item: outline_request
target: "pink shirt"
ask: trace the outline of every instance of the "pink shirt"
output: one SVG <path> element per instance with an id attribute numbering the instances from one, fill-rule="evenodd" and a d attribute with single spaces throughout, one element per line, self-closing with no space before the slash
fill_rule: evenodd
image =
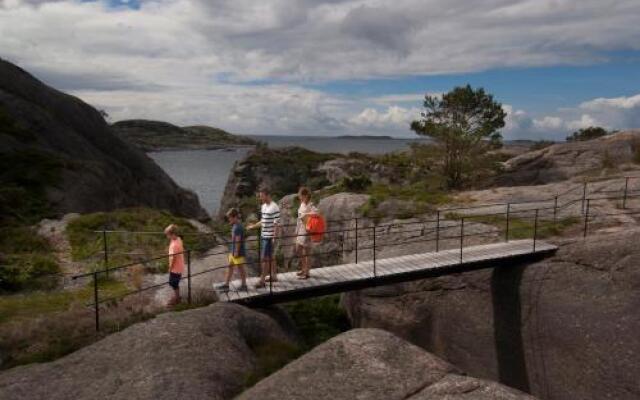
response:
<path id="1" fill-rule="evenodd" d="M 169 247 L 169 271 L 178 274 L 182 274 L 184 270 L 184 263 L 183 244 L 181 238 L 176 238 L 171 241 Z"/>

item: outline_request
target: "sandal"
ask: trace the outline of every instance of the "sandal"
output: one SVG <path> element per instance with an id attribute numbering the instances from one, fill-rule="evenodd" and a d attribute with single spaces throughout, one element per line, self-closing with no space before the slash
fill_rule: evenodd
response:
<path id="1" fill-rule="evenodd" d="M 308 274 L 305 274 L 298 276 L 298 279 L 302 280 L 306 280 L 310 278 L 310 275 Z"/>

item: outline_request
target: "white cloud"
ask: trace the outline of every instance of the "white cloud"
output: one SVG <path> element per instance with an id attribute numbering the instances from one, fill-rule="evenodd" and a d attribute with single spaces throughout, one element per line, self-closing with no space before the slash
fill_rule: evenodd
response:
<path id="1" fill-rule="evenodd" d="M 0 55 L 24 67 L 57 88 L 72 92 L 119 118 L 153 117 L 177 123 L 207 123 L 240 132 L 294 134 L 298 133 L 341 134 L 365 129 L 388 130 L 387 134 L 405 134 L 422 101 L 423 94 L 402 94 L 364 98 L 345 98 L 302 87 L 308 82 L 478 71 L 496 67 L 578 64 L 603 60 L 611 50 L 640 50 L 640 3 L 636 0 L 533 0 L 482 0 L 470 6 L 468 1 L 460 0 L 399 0 L 392 2 L 380 0 L 263 0 L 144 0 L 138 10 L 109 6 L 107 1 L 85 2 L 74 0 L 0 0 Z M 534 117 L 521 110 L 511 111 L 506 130 L 537 133 L 564 129 L 590 119 L 612 127 L 639 122 L 635 98 L 596 99 L 567 114 Z M 267 85 L 249 84 L 256 81 L 279 82 Z"/>
<path id="2" fill-rule="evenodd" d="M 621 130 L 640 127 L 640 93 L 629 97 L 599 98 L 584 102 L 572 108 L 562 108 L 552 115 L 547 115 L 535 117 L 522 110 L 515 110 L 509 105 L 502 106 L 507 113 L 505 131 L 505 137 L 514 139 L 518 138 L 563 139 L 570 133 L 581 128 L 592 126 L 601 126 L 610 130 Z"/>
<path id="3" fill-rule="evenodd" d="M 367 108 L 363 110 L 358 114 L 350 118 L 349 121 L 353 125 L 366 128 L 383 129 L 389 129 L 394 131 L 401 130 L 408 132 L 410 123 L 420 117 L 420 110 L 416 108 L 405 108 L 398 106 L 389 106 L 386 110 L 382 111 L 372 108 Z"/>

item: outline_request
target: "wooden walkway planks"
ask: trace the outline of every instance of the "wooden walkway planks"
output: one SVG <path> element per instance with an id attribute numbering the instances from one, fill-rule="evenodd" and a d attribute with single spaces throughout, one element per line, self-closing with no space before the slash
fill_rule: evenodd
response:
<path id="1" fill-rule="evenodd" d="M 501 261 L 530 256 L 540 256 L 557 250 L 557 246 L 537 240 L 534 252 L 532 240 L 526 239 L 500 243 L 496 243 L 464 247 L 461 260 L 460 249 L 450 249 L 437 252 L 420 253 L 376 260 L 375 267 L 372 260 L 313 269 L 309 280 L 299 280 L 295 272 L 280 273 L 278 277 L 279 281 L 260 289 L 254 288 L 259 278 L 253 277 L 248 279 L 248 290 L 242 291 L 237 289 L 240 285 L 239 281 L 233 281 L 229 291 L 216 290 L 219 301 L 239 302 L 248 304 L 271 303 L 290 300 L 294 298 L 307 298 L 329 293 L 341 292 L 373 286 L 380 284 L 413 280 L 431 276 L 437 276 L 483 268 L 497 267 Z"/>

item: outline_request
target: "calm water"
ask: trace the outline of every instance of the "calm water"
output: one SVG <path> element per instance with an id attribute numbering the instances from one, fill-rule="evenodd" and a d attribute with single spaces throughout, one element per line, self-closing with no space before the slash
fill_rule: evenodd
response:
<path id="1" fill-rule="evenodd" d="M 195 150 L 152 152 L 148 155 L 173 178 L 177 184 L 196 193 L 202 205 L 208 212 L 213 213 L 217 212 L 227 179 L 234 162 L 242 158 L 247 153 L 248 149 L 237 149 L 232 151 L 218 150 Z M 267 142 L 270 147 L 277 148 L 292 146 L 299 146 L 320 152 L 348 153 L 354 151 L 377 154 L 406 149 L 410 144 L 420 140 L 410 139 L 397 139 L 389 140 L 372 138 L 368 139 L 304 137 L 260 136 L 257 139 Z"/>
<path id="2" fill-rule="evenodd" d="M 242 158 L 248 150 L 240 149 L 234 151 L 214 150 L 195 150 L 155 152 L 149 153 L 150 157 L 173 178 L 176 183 L 182 187 L 193 191 L 198 195 L 201 205 L 211 214 L 217 211 L 230 171 L 235 161 Z"/>

